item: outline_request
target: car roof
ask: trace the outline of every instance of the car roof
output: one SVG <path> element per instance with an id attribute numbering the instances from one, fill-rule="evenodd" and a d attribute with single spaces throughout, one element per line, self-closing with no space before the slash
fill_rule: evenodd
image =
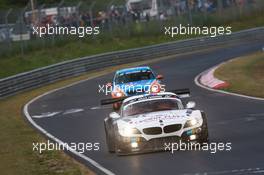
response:
<path id="1" fill-rule="evenodd" d="M 134 101 L 138 101 L 145 100 L 149 98 L 150 99 L 154 97 L 161 97 L 159 98 L 171 97 L 179 99 L 177 95 L 175 93 L 169 92 L 161 92 L 163 93 L 151 94 L 137 95 L 126 98 L 123 102 L 124 103 L 129 103 L 133 101 L 134 103 Z"/>
<path id="2" fill-rule="evenodd" d="M 116 71 L 116 74 L 133 73 L 132 72 L 146 71 L 151 70 L 150 67 L 146 66 L 141 66 L 143 67 L 136 67 L 123 69 Z"/>

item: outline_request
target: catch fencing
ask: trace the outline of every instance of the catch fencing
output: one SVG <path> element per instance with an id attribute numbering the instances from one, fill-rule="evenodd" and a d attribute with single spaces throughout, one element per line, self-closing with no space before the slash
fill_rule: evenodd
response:
<path id="1" fill-rule="evenodd" d="M 114 0 L 107 2 L 102 0 L 94 1 L 71 1 L 71 3 L 63 0 L 59 3 L 55 4 L 36 4 L 41 1 L 31 0 L 24 8 L 18 9 L 14 9 L 0 10 L 0 59 L 7 59 L 17 55 L 23 56 L 35 50 L 43 50 L 62 46 L 77 40 L 82 42 L 91 44 L 96 43 L 96 37 L 111 41 L 117 39 L 129 40 L 134 37 L 154 36 L 160 36 L 163 32 L 165 26 L 191 25 L 192 26 L 218 26 L 224 24 L 228 24 L 235 21 L 242 22 L 250 16 L 259 16 L 263 14 L 264 10 L 264 0 L 245 0 L 241 1 L 237 0 L 203 0 L 199 1 L 189 0 L 146 0 L 149 4 L 148 8 L 143 4 L 139 2 L 139 7 L 133 10 L 129 10 L 124 0 Z M 80 27 L 95 26 L 100 27 L 100 36 L 89 36 L 81 38 L 77 36 L 66 36 L 53 34 L 40 37 L 33 33 L 33 27 L 41 27 L 49 25 L 53 26 L 72 27 Z M 155 15 L 147 15 L 146 11 L 148 11 L 154 8 L 151 2 L 160 2 Z"/>

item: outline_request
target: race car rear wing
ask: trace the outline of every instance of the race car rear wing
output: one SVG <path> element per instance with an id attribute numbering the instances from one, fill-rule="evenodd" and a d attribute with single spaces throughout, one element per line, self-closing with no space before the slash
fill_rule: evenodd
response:
<path id="1" fill-rule="evenodd" d="M 176 94 L 178 98 L 186 98 L 190 97 L 190 90 L 186 88 L 187 89 L 180 89 L 168 91 L 169 92 Z M 113 104 L 119 102 L 121 102 L 127 98 L 129 97 L 121 97 L 119 98 L 115 98 L 105 99 L 101 100 L 101 105 L 106 105 Z M 142 98 L 147 98 L 145 97 L 144 97 Z"/>
<path id="2" fill-rule="evenodd" d="M 186 98 L 190 97 L 190 90 L 187 88 L 183 89 L 180 89 L 168 91 L 174 93 L 180 98 Z"/>
<path id="3" fill-rule="evenodd" d="M 119 102 L 121 102 L 127 98 L 128 97 L 119 97 L 121 98 L 116 98 L 106 99 L 102 99 L 101 101 L 101 105 L 106 105 L 113 104 Z"/>

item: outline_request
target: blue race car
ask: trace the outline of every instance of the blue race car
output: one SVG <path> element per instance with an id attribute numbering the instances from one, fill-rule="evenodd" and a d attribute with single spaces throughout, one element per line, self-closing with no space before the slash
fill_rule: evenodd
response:
<path id="1" fill-rule="evenodd" d="M 108 84 L 112 87 L 112 98 L 116 98 L 145 94 L 151 94 L 158 93 L 165 90 L 160 81 L 164 77 L 161 75 L 157 75 L 153 72 L 151 68 L 147 66 L 143 66 L 145 67 L 141 67 L 129 68 L 116 71 L 114 78 L 112 83 Z M 114 103 L 113 107 L 116 111 L 117 110 L 119 109 L 121 104 L 119 103 Z"/>

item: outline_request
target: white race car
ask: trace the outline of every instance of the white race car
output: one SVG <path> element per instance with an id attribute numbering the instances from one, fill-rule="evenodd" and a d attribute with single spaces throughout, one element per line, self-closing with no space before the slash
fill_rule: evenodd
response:
<path id="1" fill-rule="evenodd" d="M 195 108 L 195 102 L 188 102 L 184 108 L 181 98 L 186 96 L 186 90 L 176 90 L 175 93 L 169 92 L 165 92 L 152 95 L 151 94 L 134 96 L 126 98 L 102 100 L 100 104 L 104 105 L 113 103 L 117 101 L 122 101 L 122 105 L 119 112 L 112 112 L 104 121 L 106 137 L 106 140 L 109 152 L 115 152 L 120 155 L 122 155 L 134 153 L 149 152 L 160 150 L 164 150 L 164 143 L 187 142 L 203 143 L 208 142 L 208 131 L 206 115 L 203 111 L 193 109 Z M 188 91 L 187 95 L 189 95 L 189 89 Z"/>

